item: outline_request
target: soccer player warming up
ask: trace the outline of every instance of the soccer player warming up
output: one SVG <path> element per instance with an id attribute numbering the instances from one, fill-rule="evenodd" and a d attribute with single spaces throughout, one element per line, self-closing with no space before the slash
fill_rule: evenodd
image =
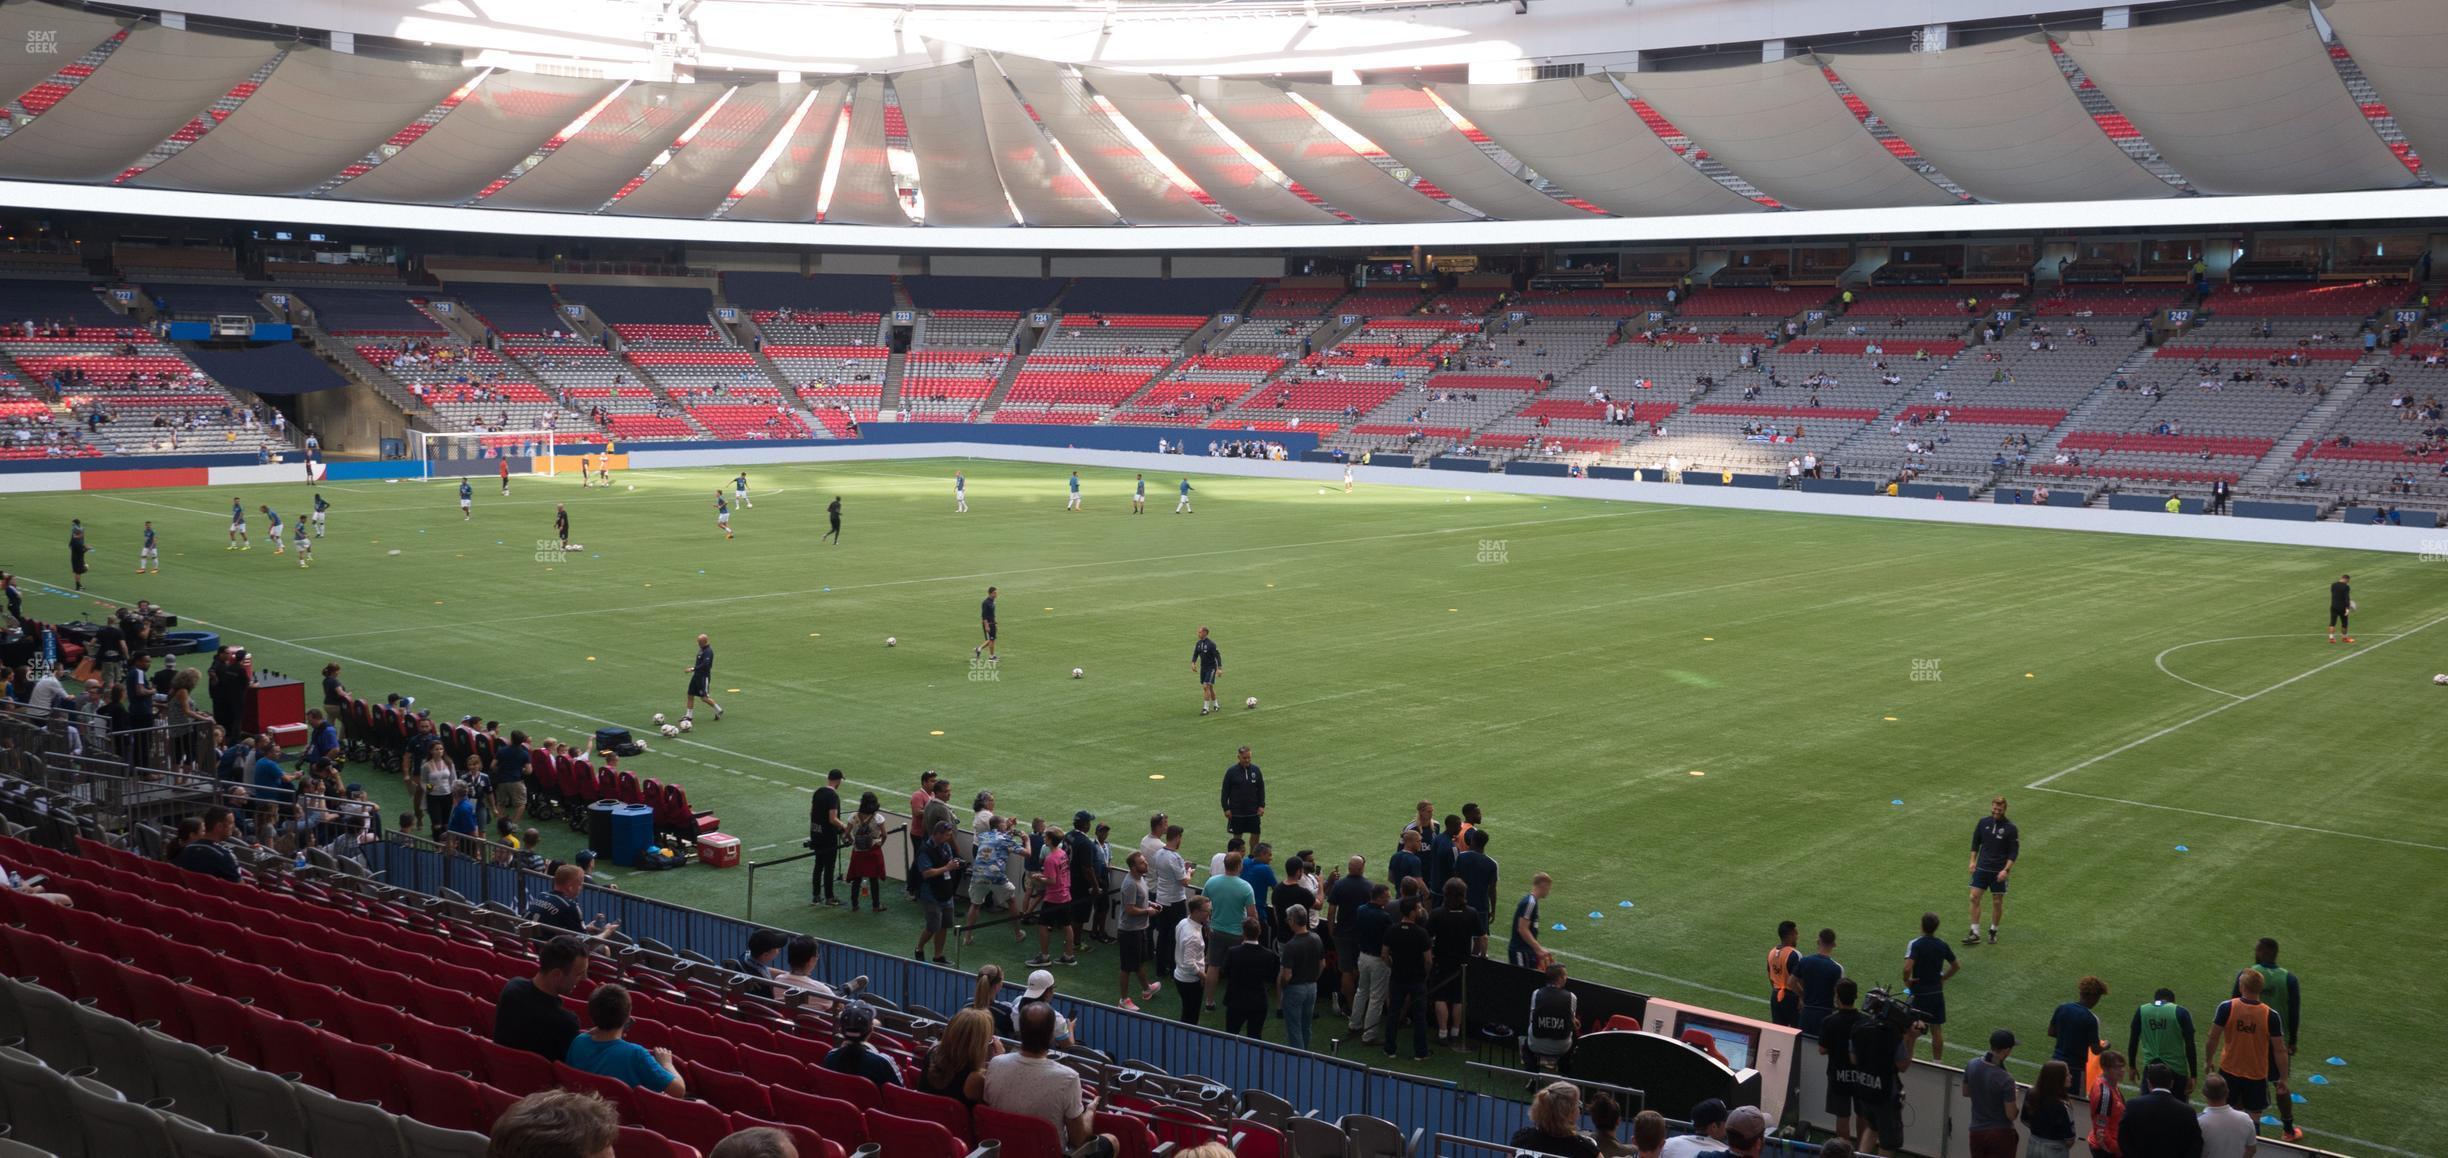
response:
<path id="1" fill-rule="evenodd" d="M 714 658 L 708 635 L 701 633 L 697 638 L 698 648 L 684 702 L 683 720 L 692 719 L 695 704 L 701 701 L 714 710 L 714 719 L 718 722 L 723 716 L 723 707 L 710 698 L 710 679 Z"/>
<path id="2" fill-rule="evenodd" d="M 734 505 L 742 509 L 752 507 L 748 491 L 748 482 L 744 470 L 734 478 Z"/>
<path id="3" fill-rule="evenodd" d="M 1000 660 L 995 651 L 997 643 L 997 620 L 996 615 L 997 587 L 990 586 L 981 604 L 980 611 L 983 641 L 978 647 L 973 649 L 973 661 L 982 654 L 991 662 Z"/>
<path id="4" fill-rule="evenodd" d="M 1144 514 L 1146 498 L 1146 486 L 1144 474 L 1136 476 L 1132 501 L 1132 514 Z"/>
<path id="5" fill-rule="evenodd" d="M 251 547 L 242 501 L 233 498 L 229 531 L 229 542 L 225 550 L 247 550 Z"/>
<path id="6" fill-rule="evenodd" d="M 294 543 L 300 568 L 308 567 L 311 559 L 312 543 L 309 524 L 302 519 L 294 524 Z"/>
<path id="7" fill-rule="evenodd" d="M 555 527 L 556 536 L 562 549 L 568 549 L 570 536 L 569 518 L 564 504 L 556 504 Z"/>
<path id="8" fill-rule="evenodd" d="M 1068 481 L 1068 495 L 1066 503 L 1066 511 L 1082 511 L 1079 475 L 1077 471 L 1072 471 Z"/>
<path id="9" fill-rule="evenodd" d="M 965 479 L 964 473 L 956 470 L 954 479 L 955 487 L 956 513 L 966 513 L 968 509 L 966 500 Z"/>
<path id="10" fill-rule="evenodd" d="M 464 478 L 459 486 L 458 499 L 463 515 L 463 521 L 472 520 L 472 484 Z"/>
<path id="11" fill-rule="evenodd" d="M 498 472 L 502 497 L 506 498 L 509 494 L 509 472 L 507 458 L 503 457 L 498 462 Z"/>
<path id="12" fill-rule="evenodd" d="M 1192 487 L 1185 477 L 1179 484 L 1179 498 L 1174 513 L 1194 513 L 1191 504 Z"/>
<path id="13" fill-rule="evenodd" d="M 1970 926 L 1963 944 L 1976 945 L 1982 941 L 1979 922 L 1982 895 L 1985 891 L 1992 900 L 1987 942 L 1995 945 L 2008 885 L 2008 875 L 2019 854 L 2019 832 L 2014 823 L 2006 818 L 2007 802 L 2003 796 L 1993 798 L 1990 814 L 1976 823 L 1968 865 L 1970 876 Z"/>
<path id="14" fill-rule="evenodd" d="M 1202 700 L 1200 714 L 1204 716 L 1220 709 L 1216 696 L 1215 683 L 1222 670 L 1222 662 L 1219 648 L 1209 637 L 1209 630 L 1202 626 L 1198 630 L 1193 652 L 1193 665 L 1201 686 Z"/>
<path id="15" fill-rule="evenodd" d="M 840 496 L 835 496 L 827 507 L 829 526 L 828 532 L 820 538 L 820 542 L 829 539 L 835 546 L 840 544 L 842 513 L 841 509 L 842 503 Z"/>
<path id="16" fill-rule="evenodd" d="M 280 516 L 267 505 L 261 505 L 260 508 L 267 518 L 268 525 L 267 538 L 272 547 L 274 556 L 284 554 L 283 539 L 283 524 Z"/>
<path id="17" fill-rule="evenodd" d="M 717 527 L 725 534 L 727 540 L 735 537 L 730 527 L 730 507 L 719 489 L 715 492 L 716 496 L 715 510 Z"/>
<path id="18" fill-rule="evenodd" d="M 155 574 L 159 574 L 159 557 L 155 530 L 151 521 L 147 520 L 143 528 L 143 543 L 137 573 L 142 574 L 149 572 Z"/>
<path id="19" fill-rule="evenodd" d="M 2355 604 L 2351 597 L 2350 575 L 2341 574 L 2340 579 L 2330 584 L 2330 607 L 2328 637 L 2331 643 L 2343 642 L 2350 644 L 2354 643 L 2349 624 L 2350 615 L 2355 609 Z"/>
<path id="20" fill-rule="evenodd" d="M 314 497 L 311 514 L 311 519 L 313 535 L 318 538 L 326 536 L 326 515 L 331 506 L 318 491 Z"/>

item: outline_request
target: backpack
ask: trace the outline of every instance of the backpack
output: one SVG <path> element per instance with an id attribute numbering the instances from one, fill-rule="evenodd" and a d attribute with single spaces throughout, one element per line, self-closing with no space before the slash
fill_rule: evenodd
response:
<path id="1" fill-rule="evenodd" d="M 852 827 L 851 842 L 854 851 L 867 851 L 875 848 L 879 841 L 879 827 L 871 820 L 863 819 Z"/>

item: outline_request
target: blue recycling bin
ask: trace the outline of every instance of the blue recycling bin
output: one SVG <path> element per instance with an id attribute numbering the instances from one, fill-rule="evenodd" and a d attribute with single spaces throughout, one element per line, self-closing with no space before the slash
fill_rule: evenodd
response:
<path id="1" fill-rule="evenodd" d="M 606 799 L 594 801 L 588 805 L 586 819 L 587 847 L 601 857 L 611 857 L 614 846 L 614 814 L 622 806 L 617 800 Z"/>
<path id="2" fill-rule="evenodd" d="M 613 809 L 609 857 L 613 863 L 624 868 L 634 867 L 640 854 L 654 845 L 654 810 L 649 806 L 624 804 Z"/>

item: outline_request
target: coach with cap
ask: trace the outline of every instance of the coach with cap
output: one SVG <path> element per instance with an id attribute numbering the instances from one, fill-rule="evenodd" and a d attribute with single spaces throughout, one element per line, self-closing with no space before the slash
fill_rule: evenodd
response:
<path id="1" fill-rule="evenodd" d="M 1220 799 L 1229 835 L 1247 834 L 1254 841 L 1260 833 L 1262 819 L 1266 810 L 1266 791 L 1262 771 L 1252 760 L 1250 747 L 1243 746 L 1238 749 L 1238 761 L 1227 768 L 1222 781 Z"/>

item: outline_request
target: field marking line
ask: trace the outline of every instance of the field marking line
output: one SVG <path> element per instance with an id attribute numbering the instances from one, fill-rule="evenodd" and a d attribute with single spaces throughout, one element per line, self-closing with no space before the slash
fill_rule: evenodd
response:
<path id="1" fill-rule="evenodd" d="M 2252 817 L 2220 813 L 2178 806 L 2114 797 L 2034 785 L 2027 788 L 2059 795 L 2204 817 L 2250 823 L 2316 834 L 2335 836 L 2438 852 L 2448 852 L 2448 845 L 2444 845 L 2330 829 Z"/>
<path id="2" fill-rule="evenodd" d="M 2196 688 L 2234 699 L 2243 699 L 2243 696 L 2193 681 L 2177 674 L 2167 668 L 2164 661 L 2169 654 L 2188 648 L 2219 643 L 2271 639 L 2302 638 L 2314 637 L 2317 633 L 2280 633 L 2203 639 L 2174 645 L 2160 652 L 2154 659 L 2154 665 L 2165 675 Z M 2377 639 L 2395 639 L 2400 633 L 2378 633 L 2371 637 Z"/>
<path id="3" fill-rule="evenodd" d="M 2448 615 L 2441 615 L 2407 631 L 2351 652 L 2247 695 L 2239 696 L 2199 714 L 2171 725 L 2025 785 L 2025 789 L 2042 789 L 2054 781 L 2112 758 L 2320 673 L 2448 621 Z"/>
<path id="4" fill-rule="evenodd" d="M 1485 531 L 1603 519 L 1672 513 L 1678 508 L 1652 508 L 1478 525 L 1290 543 L 1246 546 L 1150 557 L 1098 560 L 1024 568 L 889 580 L 812 589 L 761 592 L 708 599 L 691 599 L 621 607 L 578 609 L 455 623 L 459 627 L 490 627 L 513 623 L 601 614 L 626 614 L 678 608 L 699 608 L 732 603 L 937 583 L 980 580 L 1100 567 L 1167 562 L 1261 552 L 1288 551 L 1442 535 L 1471 534 Z M 318 642 L 431 629 L 431 623 L 353 632 L 306 636 L 289 643 Z"/>

